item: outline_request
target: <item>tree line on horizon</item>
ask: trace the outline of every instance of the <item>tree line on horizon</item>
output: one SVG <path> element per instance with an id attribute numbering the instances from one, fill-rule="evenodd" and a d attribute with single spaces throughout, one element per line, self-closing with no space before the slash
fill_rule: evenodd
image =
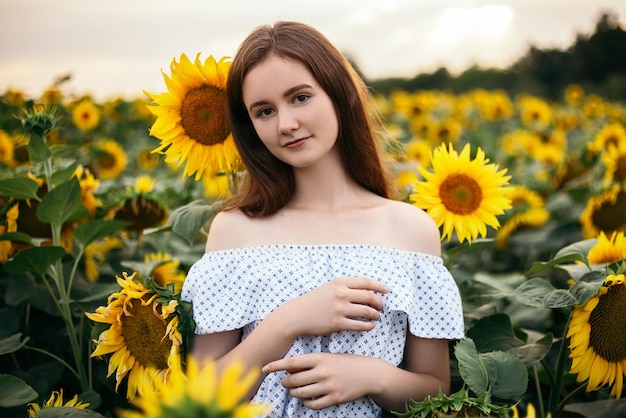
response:
<path id="1" fill-rule="evenodd" d="M 588 93 L 594 93 L 611 100 L 626 100 L 626 31 L 620 26 L 618 16 L 611 12 L 604 12 L 597 22 L 594 31 L 591 35 L 578 34 L 574 43 L 566 49 L 547 48 L 543 49 L 531 45 L 525 55 L 507 68 L 482 68 L 475 65 L 455 77 L 443 66 L 432 73 L 420 73 L 411 78 L 387 78 L 367 81 L 370 87 L 379 93 L 385 95 L 396 89 L 411 91 L 424 90 L 449 90 L 457 94 L 478 88 L 491 90 L 502 89 L 513 95 L 524 92 L 553 100 L 559 100 L 565 87 L 570 84 L 578 84 Z"/>

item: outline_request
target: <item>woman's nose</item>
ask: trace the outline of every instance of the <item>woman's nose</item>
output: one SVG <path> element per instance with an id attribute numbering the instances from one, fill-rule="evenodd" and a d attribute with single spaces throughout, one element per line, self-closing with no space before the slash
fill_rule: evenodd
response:
<path id="1" fill-rule="evenodd" d="M 288 110 L 284 110 L 279 113 L 279 132 L 284 135 L 288 135 L 289 134 L 298 128 L 298 123 L 297 119 L 293 113 Z"/>

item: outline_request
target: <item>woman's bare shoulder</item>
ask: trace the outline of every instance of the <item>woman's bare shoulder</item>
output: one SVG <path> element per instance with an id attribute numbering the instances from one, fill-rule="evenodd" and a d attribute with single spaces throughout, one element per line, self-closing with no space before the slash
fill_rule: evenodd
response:
<path id="1" fill-rule="evenodd" d="M 218 212 L 213 218 L 209 227 L 206 245 L 206 252 L 240 247 L 245 245 L 243 238 L 247 236 L 250 221 L 248 217 L 239 210 L 234 209 Z"/>
<path id="2" fill-rule="evenodd" d="M 431 216 L 421 209 L 415 206 L 405 202 L 389 200 L 388 205 L 390 226 L 399 240 L 399 244 L 408 249 L 414 251 L 439 256 L 441 255 L 441 240 L 440 231 L 436 223 Z"/>

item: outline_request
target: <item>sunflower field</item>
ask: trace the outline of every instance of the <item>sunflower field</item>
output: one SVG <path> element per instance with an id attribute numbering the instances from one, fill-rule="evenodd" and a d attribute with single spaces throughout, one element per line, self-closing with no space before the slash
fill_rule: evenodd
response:
<path id="1" fill-rule="evenodd" d="M 7 417 L 190 417 L 263 416 L 265 407 L 241 401 L 259 371 L 244 371 L 235 364 L 218 380 L 213 364 L 201 368 L 187 356 L 194 328 L 189 305 L 179 297 L 187 269 L 202 255 L 208 225 L 221 203 L 233 193 L 246 173 L 232 142 L 224 111 L 225 85 L 229 62 L 223 59 L 190 60 L 183 54 L 165 77 L 166 91 L 129 99 L 102 101 L 65 94 L 61 82 L 33 99 L 16 90 L 0 91 L 0 416 Z M 597 417 L 626 415 L 623 386 L 626 372 L 626 104 L 608 100 L 571 83 L 556 102 L 528 94 L 511 95 L 504 91 L 476 89 L 460 94 L 436 90 L 396 91 L 374 98 L 388 128 L 384 141 L 399 198 L 425 209 L 441 227 L 444 262 L 461 288 L 467 337 L 451 344 L 453 392 L 410 402 L 404 411 L 391 411 L 388 416 L 426 417 L 436 413 L 465 413 L 469 416 Z"/>

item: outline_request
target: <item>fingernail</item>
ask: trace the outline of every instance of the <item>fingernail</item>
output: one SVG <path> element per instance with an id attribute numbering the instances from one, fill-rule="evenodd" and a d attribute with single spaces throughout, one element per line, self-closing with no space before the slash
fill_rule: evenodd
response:
<path id="1" fill-rule="evenodd" d="M 266 366 L 262 367 L 261 371 L 264 373 L 268 373 L 270 369 L 268 365 L 264 365 Z"/>

